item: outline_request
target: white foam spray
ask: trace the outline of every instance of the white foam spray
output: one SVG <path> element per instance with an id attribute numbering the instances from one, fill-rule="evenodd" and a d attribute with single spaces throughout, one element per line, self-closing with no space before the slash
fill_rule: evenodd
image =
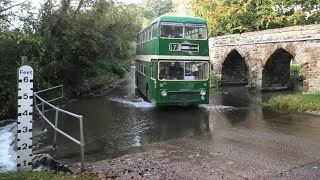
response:
<path id="1" fill-rule="evenodd" d="M 0 173 L 6 172 L 15 171 L 17 170 L 16 165 L 17 156 L 15 151 L 14 150 L 12 145 L 14 141 L 15 137 L 13 130 L 16 125 L 16 123 L 12 123 L 3 127 L 0 127 Z"/>

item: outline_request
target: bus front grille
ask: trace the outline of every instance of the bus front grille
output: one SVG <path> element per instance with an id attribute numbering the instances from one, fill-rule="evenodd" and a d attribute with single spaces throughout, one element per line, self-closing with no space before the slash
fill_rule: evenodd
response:
<path id="1" fill-rule="evenodd" d="M 169 92 L 168 94 L 169 100 L 174 101 L 182 102 L 185 101 L 193 101 L 197 99 L 197 95 L 199 95 L 198 93 L 194 92 Z"/>

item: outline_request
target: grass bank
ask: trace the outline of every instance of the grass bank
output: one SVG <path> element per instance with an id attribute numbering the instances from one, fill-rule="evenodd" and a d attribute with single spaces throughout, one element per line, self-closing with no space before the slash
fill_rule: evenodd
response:
<path id="1" fill-rule="evenodd" d="M 98 179 L 97 177 L 88 175 L 78 174 L 68 174 L 64 173 L 46 172 L 17 172 L 13 173 L 0 173 L 0 180 L 8 180 L 6 179 L 15 180 L 39 180 L 37 179 L 46 180 L 57 180 L 78 179 L 76 180 L 81 179 L 94 180 Z"/>
<path id="2" fill-rule="evenodd" d="M 271 108 L 275 109 L 276 110 L 295 111 L 302 112 L 320 112 L 320 94 L 293 94 L 291 95 L 281 95 L 272 97 L 268 102 Z"/>

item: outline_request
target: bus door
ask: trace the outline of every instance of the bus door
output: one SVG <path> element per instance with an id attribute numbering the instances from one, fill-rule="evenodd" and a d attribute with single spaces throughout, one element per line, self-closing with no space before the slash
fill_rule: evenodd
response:
<path id="1" fill-rule="evenodd" d="M 153 82 L 152 82 L 154 85 L 155 90 L 156 88 L 157 79 L 158 73 L 158 68 L 157 63 L 159 61 L 154 59 L 150 62 L 152 63 L 151 66 L 152 64 L 151 71 L 151 78 Z"/>

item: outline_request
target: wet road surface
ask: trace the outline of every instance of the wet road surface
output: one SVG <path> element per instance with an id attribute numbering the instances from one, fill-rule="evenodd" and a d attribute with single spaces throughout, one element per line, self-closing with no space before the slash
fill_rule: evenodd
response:
<path id="1" fill-rule="evenodd" d="M 101 160 L 120 157 L 124 161 L 134 160 L 147 167 L 150 163 L 157 167 L 163 167 L 163 176 L 154 176 L 155 178 L 204 179 L 229 178 L 233 179 L 244 178 L 254 179 L 267 178 L 284 179 L 292 177 L 299 179 L 298 174 L 310 174 L 301 177 L 304 179 L 317 179 L 320 174 L 320 167 L 318 162 L 320 158 L 320 117 L 309 114 L 298 114 L 274 112 L 261 104 L 273 93 L 253 93 L 249 94 L 245 88 L 237 87 L 220 88 L 219 90 L 212 92 L 210 104 L 196 107 L 179 107 L 157 108 L 146 102 L 135 93 L 133 78 L 129 78 L 105 96 L 100 97 L 86 98 L 68 104 L 63 108 L 84 115 L 86 162 L 91 163 Z M 49 128 L 47 132 L 37 136 L 35 146 L 36 152 L 49 152 L 56 158 L 68 164 L 80 160 L 79 147 L 63 137 L 58 135 L 58 148 L 54 151 L 50 150 L 53 138 L 53 131 Z M 76 120 L 63 117 L 58 126 L 75 137 L 79 137 L 78 124 Z M 291 170 L 302 173 L 290 174 Z M 140 158 L 145 156 L 145 162 Z M 169 172 L 176 172 L 174 176 Z"/>

